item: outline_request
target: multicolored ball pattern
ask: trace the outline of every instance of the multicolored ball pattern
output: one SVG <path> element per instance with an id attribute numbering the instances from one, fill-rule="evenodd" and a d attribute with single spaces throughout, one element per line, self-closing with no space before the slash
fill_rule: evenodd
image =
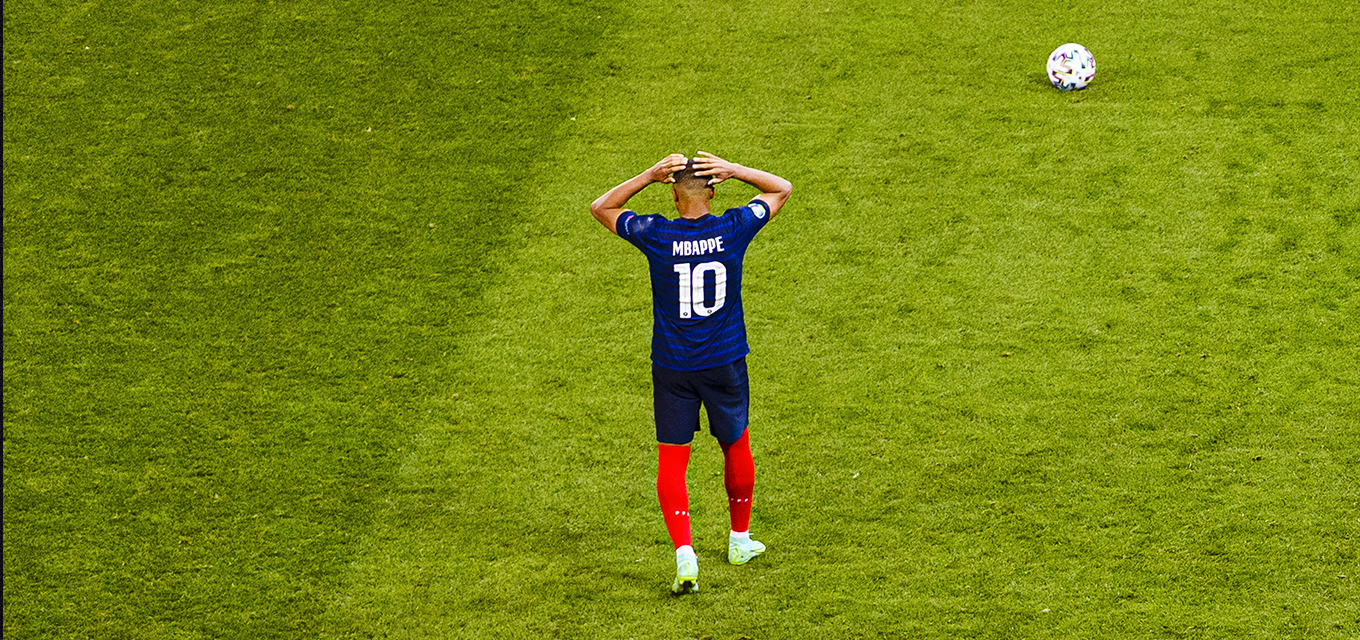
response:
<path id="1" fill-rule="evenodd" d="M 1065 91 L 1085 89 L 1095 76 L 1096 66 L 1093 54 L 1084 46 L 1074 43 L 1069 43 L 1056 48 L 1049 56 L 1047 64 L 1047 75 L 1053 86 Z"/>

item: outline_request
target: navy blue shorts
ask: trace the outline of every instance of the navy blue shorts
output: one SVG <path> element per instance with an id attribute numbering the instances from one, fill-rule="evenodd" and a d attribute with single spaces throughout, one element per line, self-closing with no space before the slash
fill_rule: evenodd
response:
<path id="1" fill-rule="evenodd" d="M 653 363 L 654 407 L 657 440 L 662 443 L 681 445 L 690 443 L 700 427 L 700 404 L 707 409 L 711 434 L 725 445 L 739 439 L 747 427 L 749 404 L 749 381 L 744 357 L 735 362 L 710 369 L 684 372 L 672 370 Z"/>

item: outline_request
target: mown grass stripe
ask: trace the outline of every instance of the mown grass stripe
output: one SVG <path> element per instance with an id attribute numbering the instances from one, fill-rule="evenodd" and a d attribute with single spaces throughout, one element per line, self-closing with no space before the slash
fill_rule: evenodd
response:
<path id="1" fill-rule="evenodd" d="M 513 246 L 516 199 L 562 114 L 561 86 L 572 86 L 575 69 L 561 60 L 577 38 L 529 26 L 558 19 L 549 5 L 374 6 L 327 3 L 305 7 L 238 4 L 120 8 L 6 6 L 5 628 L 7 634 L 94 637 L 311 636 L 395 473 L 414 419 L 462 367 L 460 341 L 483 307 L 480 296 Z"/>

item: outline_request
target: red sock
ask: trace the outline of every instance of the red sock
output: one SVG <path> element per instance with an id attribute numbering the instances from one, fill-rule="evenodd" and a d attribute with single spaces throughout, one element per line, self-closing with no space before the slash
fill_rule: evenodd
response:
<path id="1" fill-rule="evenodd" d="M 672 445 L 658 444 L 658 455 L 657 493 L 665 524 L 675 548 L 691 544 L 691 530 L 686 475 L 691 449 L 689 445 Z"/>
<path id="2" fill-rule="evenodd" d="M 749 530 L 755 472 L 752 453 L 749 444 L 749 429 L 734 443 L 722 445 L 725 460 L 724 467 L 724 481 L 728 496 L 732 531 L 741 532 Z"/>

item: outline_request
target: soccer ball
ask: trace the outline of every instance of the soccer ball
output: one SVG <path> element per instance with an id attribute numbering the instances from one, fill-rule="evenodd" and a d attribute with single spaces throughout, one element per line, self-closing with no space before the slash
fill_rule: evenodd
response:
<path id="1" fill-rule="evenodd" d="M 1096 67 L 1094 58 L 1090 51 L 1080 44 L 1068 43 L 1057 48 L 1050 54 L 1047 64 L 1047 75 L 1053 86 L 1065 91 L 1081 90 L 1085 88 L 1095 76 Z"/>

